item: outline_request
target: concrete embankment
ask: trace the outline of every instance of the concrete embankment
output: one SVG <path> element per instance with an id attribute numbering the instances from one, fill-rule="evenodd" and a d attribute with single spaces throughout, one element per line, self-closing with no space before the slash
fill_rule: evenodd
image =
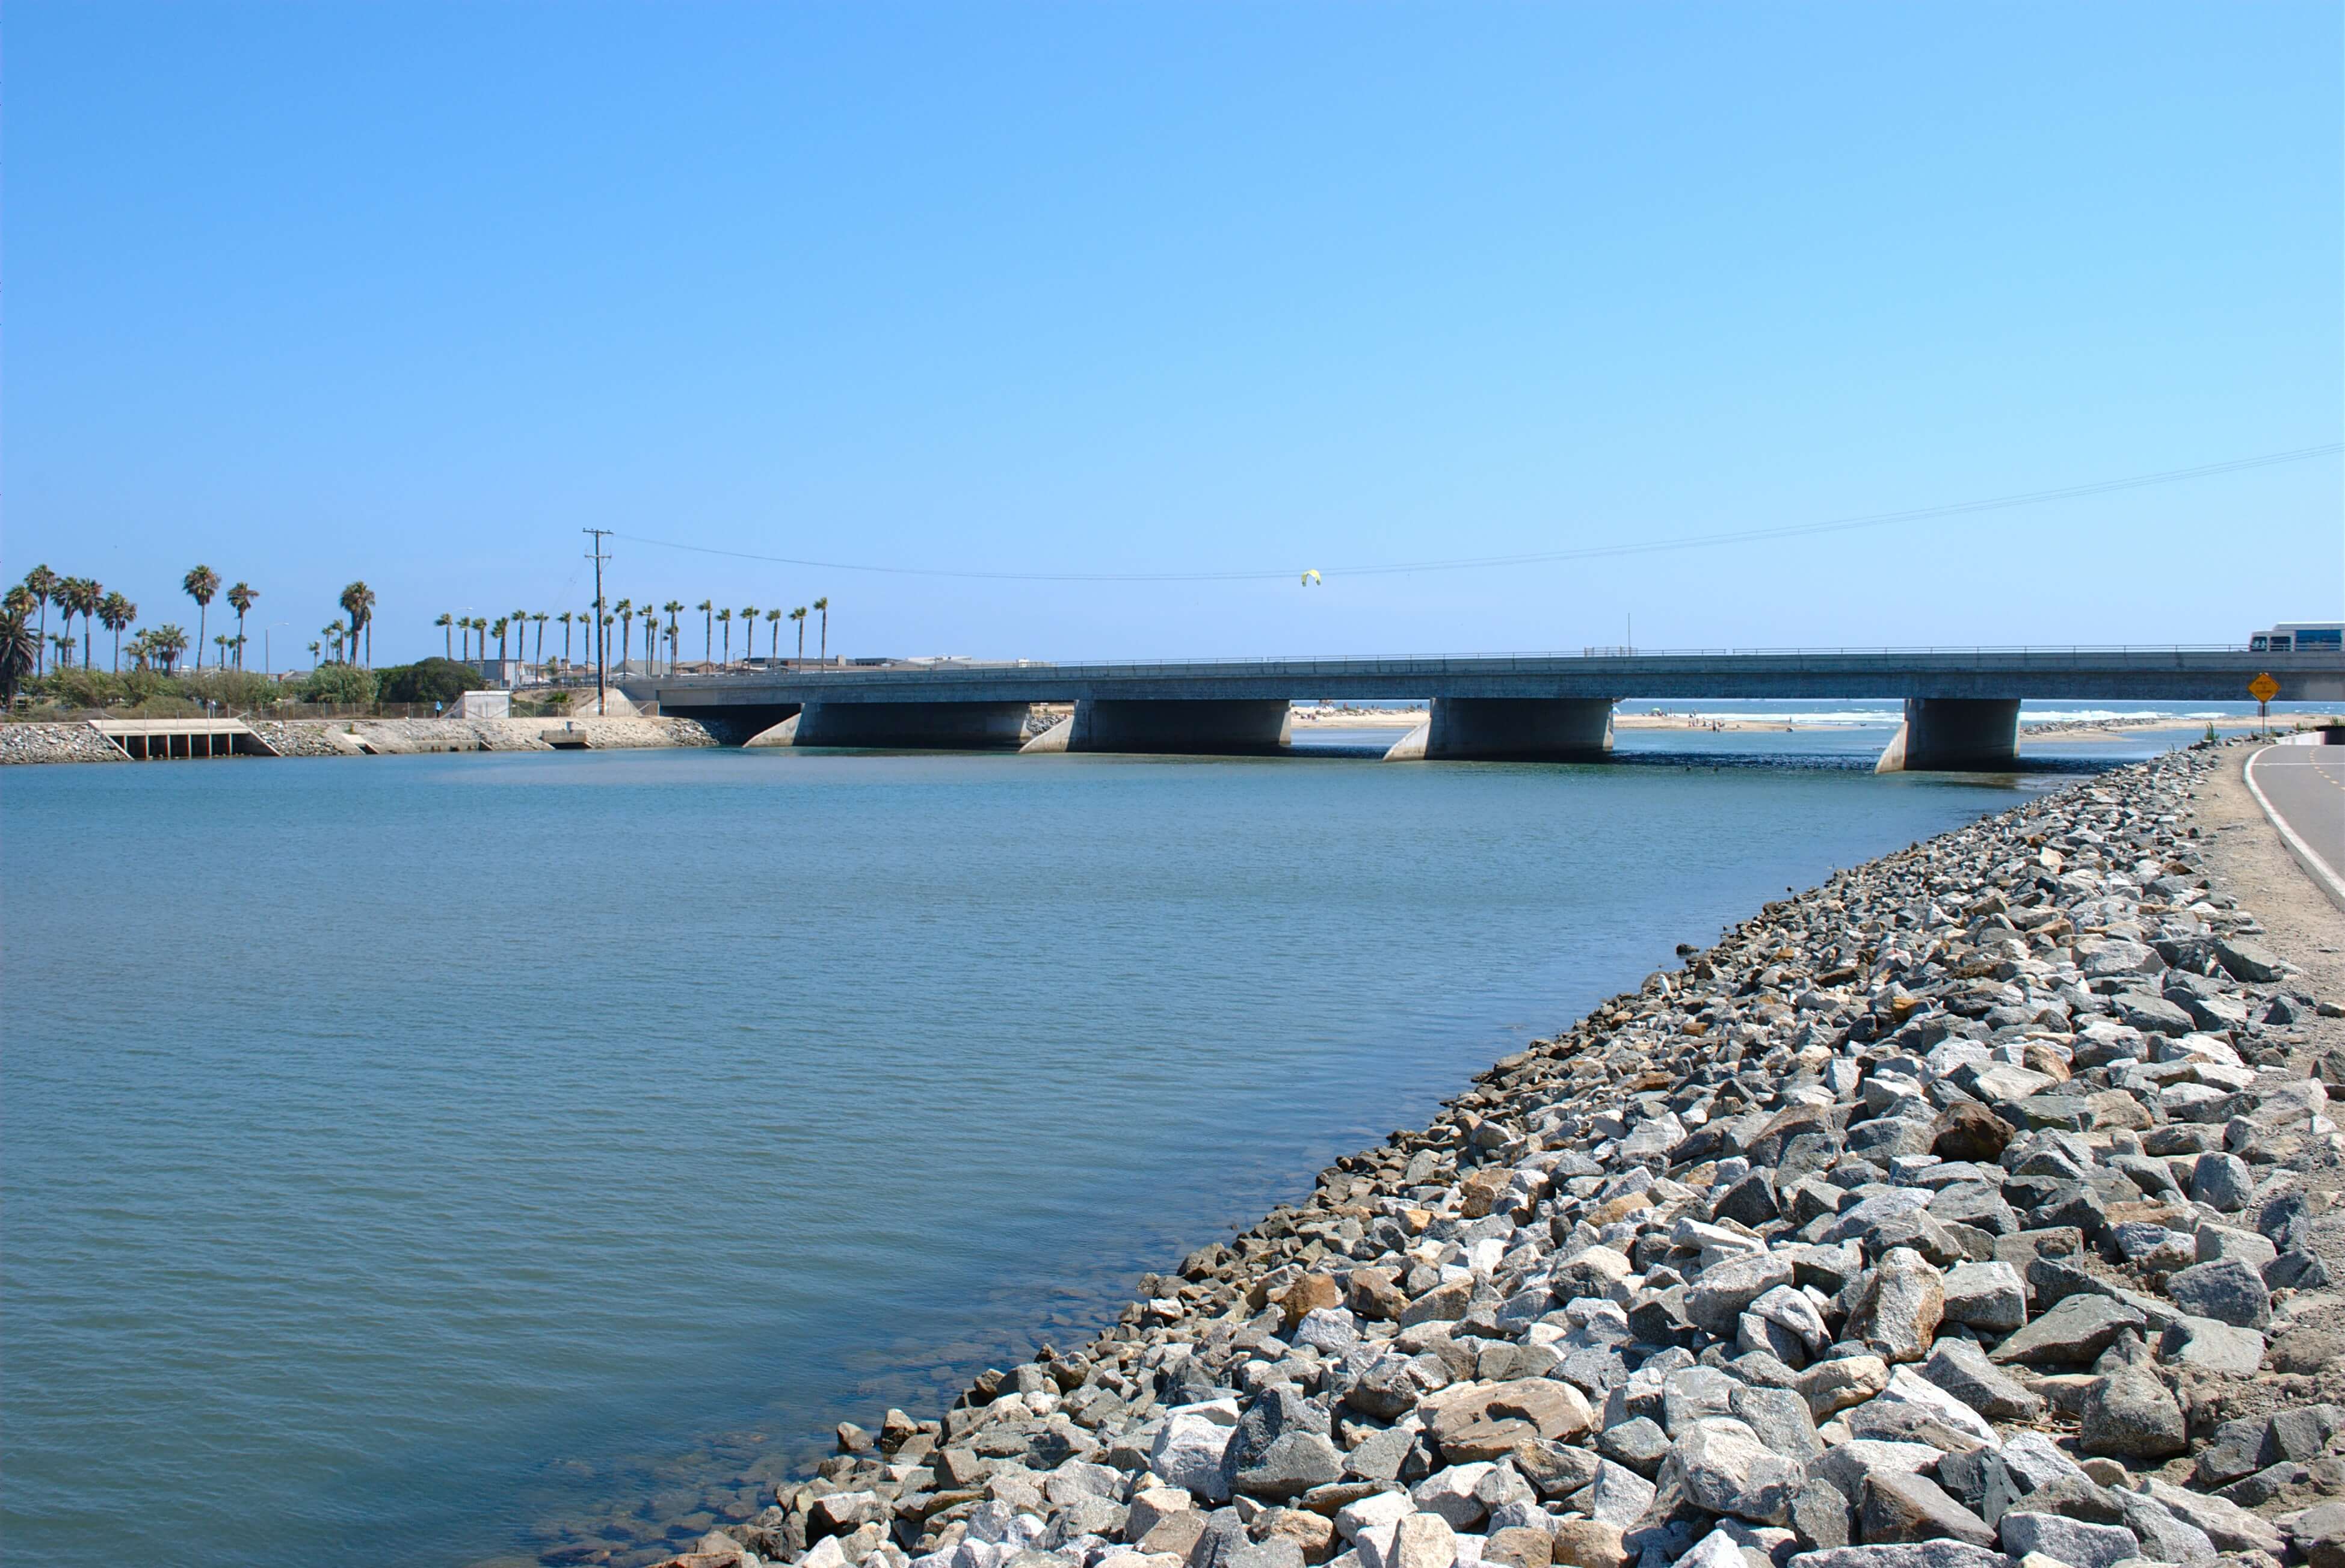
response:
<path id="1" fill-rule="evenodd" d="M 483 752 L 708 747 L 721 743 L 698 722 L 681 718 L 589 717 L 571 719 L 425 719 L 250 720 L 248 726 L 281 757 L 405 754 L 431 752 Z M 127 760 L 122 750 L 89 723 L 13 723 L 0 725 L 0 764 L 61 762 L 117 762 Z"/>
<path id="2" fill-rule="evenodd" d="M 1140 1283 L 1118 1321 L 1081 1349 L 983 1375 L 942 1418 L 841 1427 L 838 1455 L 666 1562 L 695 1568 L 781 1560 L 822 1568 L 2082 1568 L 2345 1562 L 2345 1303 L 2330 1286 L 2345 1259 L 2339 1139 L 2323 1086 L 2345 1076 L 2333 956 L 2297 970 L 2224 885 L 2194 811 L 2239 752 L 2181 752 L 2081 783 L 1782 900 L 1566 1031 L 1498 1063 L 1429 1126 L 1335 1163 L 1307 1199 Z M 644 1563 L 617 1531 L 554 1546 L 547 1561 Z"/>

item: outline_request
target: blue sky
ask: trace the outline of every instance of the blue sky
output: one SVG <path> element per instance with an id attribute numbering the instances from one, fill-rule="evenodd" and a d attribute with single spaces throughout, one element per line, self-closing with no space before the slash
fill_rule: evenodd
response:
<path id="1" fill-rule="evenodd" d="M 32 2 L 9 12 L 4 571 L 45 562 L 130 593 L 147 622 L 194 619 L 176 583 L 197 560 L 260 588 L 282 667 L 356 576 L 379 592 L 378 663 L 436 650 L 435 613 L 584 605 L 584 526 L 752 553 L 903 567 L 1020 572 L 1273 572 L 1266 581 L 1095 583 L 970 581 L 788 567 L 614 541 L 612 595 L 787 606 L 830 595 L 835 645 L 853 653 L 1083 657 L 1556 649 L 1635 639 L 1651 646 L 2239 640 L 2252 624 L 2345 614 L 2345 530 L 2336 457 L 2086 500 L 1792 541 L 1494 570 L 1348 577 L 1335 567 L 1575 548 L 1820 521 L 2093 481 L 2335 441 L 2340 431 L 2340 13 L 2333 5 L 77 5 Z"/>

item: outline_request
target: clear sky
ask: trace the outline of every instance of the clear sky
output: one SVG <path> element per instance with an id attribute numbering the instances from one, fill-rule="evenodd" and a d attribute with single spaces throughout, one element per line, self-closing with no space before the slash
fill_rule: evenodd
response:
<path id="1" fill-rule="evenodd" d="M 1556 649 L 1635 640 L 1650 646 L 2239 640 L 2255 624 L 2345 615 L 2345 531 L 2336 457 L 2074 501 L 1772 542 L 1484 570 L 1348 577 L 1340 567 L 1629 543 L 1960 502 L 2334 442 L 2340 431 L 2340 10 L 2334 5 L 12 5 L 6 40 L 5 570 L 90 574 L 193 630 L 178 580 L 198 560 L 258 586 L 283 668 L 356 577 L 378 590 L 377 662 L 437 651 L 436 613 L 584 606 L 584 526 L 750 553 L 907 568 L 1014 572 L 1276 572 L 1258 582 L 1066 582 L 966 580 L 785 566 L 614 541 L 611 595 L 790 606 L 830 595 L 834 651 L 1049 658 Z"/>

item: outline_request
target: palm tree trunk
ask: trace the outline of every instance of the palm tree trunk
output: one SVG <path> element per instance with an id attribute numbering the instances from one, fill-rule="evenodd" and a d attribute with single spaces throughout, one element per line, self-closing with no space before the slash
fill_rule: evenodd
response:
<path id="1" fill-rule="evenodd" d="M 818 662 L 823 663 L 827 665 L 827 608 L 821 612 L 820 631 L 818 647 Z"/>

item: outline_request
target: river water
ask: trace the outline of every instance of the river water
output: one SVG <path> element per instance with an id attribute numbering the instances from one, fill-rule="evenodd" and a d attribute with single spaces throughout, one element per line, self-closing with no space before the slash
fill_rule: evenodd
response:
<path id="1" fill-rule="evenodd" d="M 9 1556 L 52 1564 L 293 1561 L 442 1568 L 590 1543 L 645 1549 L 743 1505 L 841 1418 L 871 1423 L 889 1402 L 929 1415 L 978 1367 L 1081 1340 L 1112 1314 L 1134 1278 L 1304 1192 L 1325 1162 L 1424 1118 L 1475 1071 L 1794 886 L 2005 805 L 2055 780 L 1871 775 L 1879 729 L 1790 734 L 1625 733 L 1612 766 L 1381 765 L 1348 754 L 1391 739 L 1332 732 L 1272 761 L 666 751 L 9 769 L 0 782 L 5 960 L 5 1529 Z M 2064 759 L 2141 754 L 2150 743 L 2099 742 Z"/>

